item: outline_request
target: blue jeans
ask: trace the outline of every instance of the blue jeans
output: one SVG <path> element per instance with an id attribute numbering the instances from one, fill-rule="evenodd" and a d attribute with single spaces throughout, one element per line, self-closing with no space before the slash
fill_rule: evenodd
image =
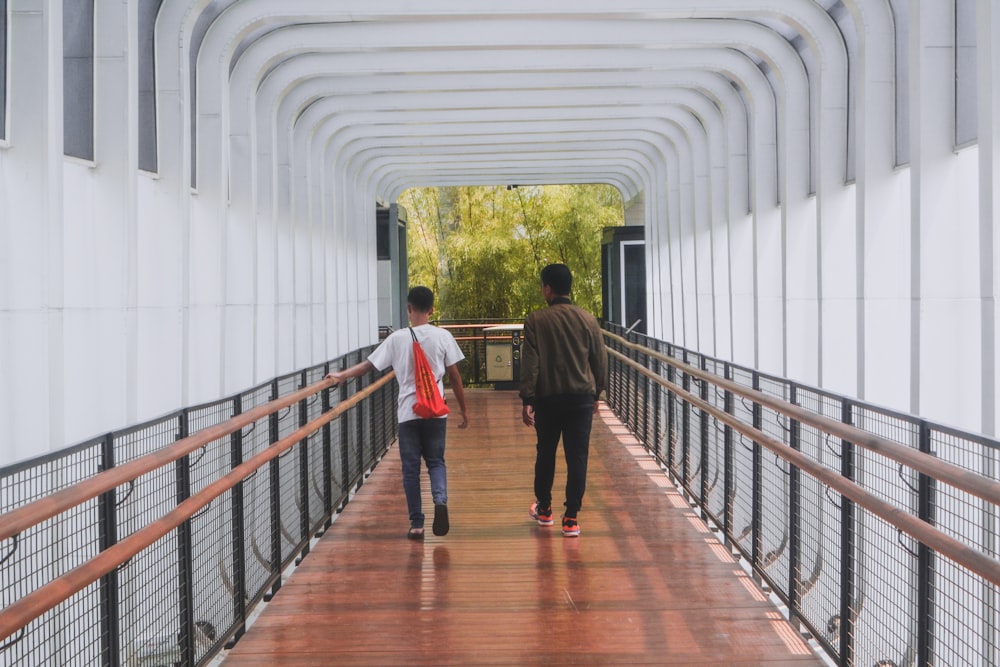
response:
<path id="1" fill-rule="evenodd" d="M 565 493 L 565 516 L 575 518 L 581 507 L 586 485 L 590 438 L 595 400 L 592 395 L 561 395 L 536 399 L 534 416 L 537 440 L 534 486 L 535 496 L 541 507 L 551 506 L 558 443 L 561 435 L 567 468 L 567 477 Z"/>
<path id="2" fill-rule="evenodd" d="M 422 511 L 420 478 L 421 458 L 426 462 L 433 502 L 439 504 L 447 504 L 447 482 L 445 458 L 446 426 L 447 418 L 435 418 L 433 419 L 418 419 L 401 422 L 398 427 L 398 444 L 402 467 L 402 479 L 412 528 L 423 528 L 425 516 Z"/>

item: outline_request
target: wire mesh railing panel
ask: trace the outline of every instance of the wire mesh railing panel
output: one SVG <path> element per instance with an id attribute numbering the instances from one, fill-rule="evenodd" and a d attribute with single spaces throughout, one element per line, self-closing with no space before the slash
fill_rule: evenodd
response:
<path id="1" fill-rule="evenodd" d="M 309 521 L 307 533 L 316 533 L 326 518 L 326 492 L 324 488 L 326 479 L 324 454 L 325 450 L 323 434 L 322 430 L 309 436 L 304 443 L 304 450 L 307 457 L 306 488 Z"/>
<path id="2" fill-rule="evenodd" d="M 271 579 L 278 570 L 277 564 L 271 560 L 271 541 L 273 526 L 277 519 L 271 501 L 271 487 L 269 469 L 265 467 L 257 471 L 241 483 L 243 503 L 244 558 L 246 598 L 251 602 L 256 602 L 264 596 Z M 266 429 L 262 433 L 266 441 Z"/>
<path id="3" fill-rule="evenodd" d="M 869 491 L 878 495 L 884 500 L 911 514 L 917 514 L 917 487 L 919 483 L 919 474 L 915 471 L 884 457 L 873 455 L 865 455 L 860 459 L 856 481 Z M 920 440 L 919 425 L 915 422 L 892 415 L 879 410 L 857 406 L 854 413 L 855 425 L 865 431 L 893 441 L 916 451 L 920 450 Z"/>
<path id="4" fill-rule="evenodd" d="M 791 511 L 790 503 L 792 466 L 770 451 L 763 451 L 759 477 L 762 508 L 766 508 L 766 514 L 759 523 L 761 554 L 760 565 L 777 591 L 786 600 L 789 594 L 789 519 Z M 791 429 L 788 419 L 769 408 L 762 406 L 759 430 L 774 440 L 785 444 L 789 444 Z M 768 378 L 760 377 L 758 389 L 766 394 L 780 398 L 787 397 L 787 386 Z"/>
<path id="5" fill-rule="evenodd" d="M 190 648 L 196 661 L 215 649 L 218 639 L 217 629 L 231 629 L 237 620 L 233 602 L 234 554 L 240 546 L 234 544 L 234 514 L 240 510 L 234 504 L 233 491 L 228 491 L 194 515 L 182 529 L 190 534 L 190 540 L 182 540 L 181 549 L 187 550 L 180 564 L 184 585 L 183 594 L 192 601 L 190 611 L 196 630 L 190 640 Z M 229 473 L 238 463 L 240 455 L 234 448 L 239 446 L 231 435 L 221 437 L 181 460 L 187 464 L 187 495 L 197 494 L 210 484 Z M 235 415 L 235 403 L 231 400 L 188 410 L 188 429 L 193 432 L 221 423 Z"/>
<path id="6" fill-rule="evenodd" d="M 703 429 L 705 453 L 702 485 L 704 497 L 703 501 L 707 512 L 721 523 L 727 506 L 726 487 L 726 432 L 724 424 L 709 413 L 706 417 L 706 423 Z M 725 394 L 706 382 L 703 394 L 706 401 L 721 412 L 726 412 Z M 725 373 L 724 365 L 706 357 L 702 362 L 706 370 L 720 375 Z"/>
<path id="7" fill-rule="evenodd" d="M 301 445 L 296 445 L 274 460 L 278 465 L 278 491 L 277 496 L 281 499 L 279 511 L 280 559 L 282 564 L 288 563 L 295 554 L 301 540 L 300 530 L 303 508 L 300 482 L 299 459 L 302 454 Z"/>
<path id="8" fill-rule="evenodd" d="M 740 434 L 734 438 L 733 459 L 733 506 L 731 522 L 733 532 L 732 539 L 745 556 L 751 558 L 754 545 L 754 477 L 755 455 L 753 443 Z"/>
<path id="9" fill-rule="evenodd" d="M 708 429 L 708 449 L 707 464 L 704 487 L 707 495 L 704 500 L 707 511 L 721 523 L 727 507 L 727 500 L 725 480 L 726 476 L 726 454 L 725 427 L 715 419 L 711 417 Z"/>
<path id="10" fill-rule="evenodd" d="M 287 407 L 279 412 L 277 418 L 277 438 L 280 439 L 287 437 L 300 427 L 299 414 L 299 407 L 297 404 Z M 301 376 L 298 372 L 275 380 L 275 397 L 286 395 L 295 391 L 300 388 Z"/>
<path id="11" fill-rule="evenodd" d="M 670 450 L 669 446 L 672 433 L 672 426 L 670 418 L 670 392 L 666 389 L 655 384 L 653 388 L 659 404 L 658 418 L 653 440 L 645 443 L 650 450 L 661 462 L 669 467 L 670 463 Z"/>
<path id="12" fill-rule="evenodd" d="M 628 344 L 612 337 L 609 345 L 682 389 L 646 393 L 667 399 L 656 429 L 637 433 L 652 451 L 663 451 L 671 475 L 725 531 L 727 541 L 745 555 L 754 569 L 790 605 L 790 615 L 805 625 L 833 659 L 844 665 L 998 665 L 1000 590 L 993 584 L 952 547 L 953 561 L 910 535 L 925 535 L 924 528 L 901 528 L 913 519 L 890 522 L 880 517 L 896 511 L 920 520 L 979 555 L 997 560 L 1000 553 L 1000 508 L 973 495 L 974 482 L 965 491 L 929 475 L 934 466 L 955 466 L 990 481 L 1000 475 L 1000 442 L 939 425 L 708 358 L 665 343 L 630 334 Z M 633 404 L 648 398 L 630 388 L 637 369 L 615 357 L 611 363 L 614 409 L 627 424 L 643 412 Z M 719 459 L 728 452 L 731 458 L 728 471 L 729 501 L 713 491 Z M 683 363 L 667 369 L 645 358 L 637 346 L 646 344 Z M 686 395 L 699 396 L 712 405 L 712 427 L 706 436 L 699 409 L 688 403 Z M 733 432 L 729 441 L 719 423 L 727 411 L 747 432 L 760 431 L 761 436 Z M 900 445 L 919 456 L 935 456 L 937 463 L 909 461 L 885 440 Z M 820 416 L 845 427 L 814 423 L 808 415 Z M 852 426 L 867 434 L 853 443 L 848 439 Z M 705 396 L 700 381 L 723 387 Z M 856 488 L 864 502 L 840 494 Z M 774 453 L 764 442 L 786 448 L 787 454 Z M 832 481 L 831 474 L 857 485 L 848 487 Z M 624 333 L 618 326 L 607 327 L 617 336 Z M 787 462 L 801 454 L 801 464 Z"/>
<path id="13" fill-rule="evenodd" d="M 178 531 L 174 530 L 125 563 L 119 571 L 121 630 L 125 655 L 136 664 L 172 664 L 181 660 L 178 638 L 181 631 L 180 616 L 181 600 L 178 546 Z"/>
<path id="14" fill-rule="evenodd" d="M 140 476 L 124 488 L 119 488 L 117 500 L 118 540 L 128 536 L 159 518 L 170 508 L 174 507 L 178 501 L 178 475 L 184 464 L 179 462 L 164 466 Z M 179 416 L 163 419 L 141 427 L 114 434 L 116 465 L 120 465 L 166 447 L 184 435 Z"/>
<path id="15" fill-rule="evenodd" d="M 199 661 L 216 647 L 216 642 L 221 640 L 218 629 L 229 630 L 237 621 L 234 605 L 235 585 L 236 577 L 233 559 L 235 551 L 234 539 L 233 492 L 228 490 L 190 520 L 191 541 L 190 574 L 193 608 L 193 622 L 196 630 L 192 639 L 195 661 Z"/>
<path id="16" fill-rule="evenodd" d="M 841 498 L 815 477 L 803 473 L 798 478 L 799 494 L 795 501 L 798 507 L 798 549 L 799 587 L 797 604 L 801 616 L 820 638 L 832 646 L 838 642 L 841 585 Z M 801 425 L 799 434 L 799 447 L 803 454 L 815 461 L 830 457 L 823 438 L 814 428 Z"/>
<path id="17" fill-rule="evenodd" d="M 979 499 L 972 495 L 945 484 L 939 484 L 934 487 L 932 508 L 934 522 L 939 528 L 956 539 L 995 558 L 998 554 L 998 527 L 994 518 L 998 509 L 996 505 Z M 993 447 L 945 432 L 928 430 L 932 451 L 938 458 L 975 473 L 995 480 L 1000 469 L 1000 453 Z"/>
<path id="18" fill-rule="evenodd" d="M 109 652 L 107 630 L 101 623 L 101 603 L 100 582 L 96 582 L 40 616 L 23 629 L 0 644 L 0 664 L 4 667 L 19 667 L 23 665 L 78 665 L 84 667 L 99 667 L 105 664 L 106 657 Z"/>
<path id="19" fill-rule="evenodd" d="M 0 603 L 4 607 L 36 590 L 52 578 L 66 573 L 97 554 L 107 542 L 106 524 L 100 520 L 101 500 L 95 499 L 23 531 L 0 544 Z M 110 639 L 100 621 L 101 595 L 96 583 L 45 614 L 0 644 L 5 647 L 0 653 L 0 665 L 45 664 L 50 656 L 56 656 L 66 664 L 98 665 Z M 0 511 L 5 512 L 64 489 L 97 473 L 105 457 L 105 439 L 101 438 L 80 445 L 68 451 L 45 457 L 35 465 L 19 464 L 0 471 Z M 66 620 L 82 628 L 79 636 L 63 627 Z"/>
<path id="20" fill-rule="evenodd" d="M 930 633 L 933 638 L 931 650 L 933 665 L 961 665 L 971 667 L 993 667 L 1000 663 L 1000 647 L 998 643 L 997 628 L 998 592 L 995 586 L 951 561 L 940 557 L 935 564 L 935 574 L 932 594 L 935 608 L 941 611 L 934 616 Z"/>
<path id="21" fill-rule="evenodd" d="M 931 631 L 936 664 L 993 665 L 1000 650 L 1000 635 L 994 622 L 1000 594 L 996 587 L 944 557 L 937 557 L 934 562 L 934 585 L 931 592 L 936 606 L 946 611 L 935 618 Z M 998 522 L 1000 510 L 993 504 L 946 484 L 935 484 L 929 495 L 933 523 L 948 535 L 978 551 L 995 558 L 999 555 Z M 949 432 L 927 428 L 926 432 L 932 452 L 939 458 L 967 470 L 996 480 L 998 451 L 995 445 Z"/>
<path id="22" fill-rule="evenodd" d="M 688 404 L 675 394 L 672 400 L 674 421 L 671 439 L 673 443 L 673 454 L 670 468 L 671 472 L 685 489 L 690 490 L 689 481 L 690 483 L 688 463 L 686 452 L 690 429 L 690 412 L 688 408 Z"/>
<path id="23" fill-rule="evenodd" d="M 916 652 L 917 598 L 915 559 L 912 543 L 904 542 L 897 529 L 880 518 L 859 509 L 857 524 L 856 600 L 853 608 L 855 664 L 877 664 L 888 659 L 898 665 L 914 664 Z"/>
<path id="24" fill-rule="evenodd" d="M 395 385 L 387 384 L 329 426 L 319 428 L 224 492 L 209 488 L 246 461 L 264 452 L 359 389 L 326 391 L 260 418 L 110 490 L 24 530 L 0 544 L 0 599 L 6 608 L 125 539 L 134 544 L 139 532 L 162 520 L 181 503 L 205 490 L 215 496 L 186 520 L 97 581 L 30 622 L 0 645 L 0 665 L 202 665 L 228 640 L 243 633 L 250 609 L 280 584 L 280 570 L 298 554 L 306 555 L 311 536 L 331 516 L 333 499 L 345 500 L 343 469 L 368 470 L 395 437 Z M 0 470 L 0 511 L 7 512 L 97 475 L 100 471 L 131 462 L 321 380 L 327 369 L 325 364 L 280 378 L 226 399 L 188 409 L 45 456 Z M 355 363 L 368 354 L 368 349 L 347 356 Z M 342 369 L 347 359 L 332 363 Z"/>
<path id="25" fill-rule="evenodd" d="M 760 474 L 761 496 L 763 510 L 762 519 L 759 523 L 761 550 L 760 565 L 775 589 L 786 600 L 789 594 L 789 546 L 790 484 L 791 466 L 769 452 L 764 454 L 764 460 Z"/>
<path id="26" fill-rule="evenodd" d="M 916 655 L 917 613 L 917 544 L 891 525 L 865 511 L 858 510 L 857 596 L 857 617 L 855 621 L 855 648 L 857 659 L 894 660 L 906 665 Z M 917 514 L 917 475 L 898 464 L 865 450 L 859 450 L 855 458 L 855 481 L 872 494 L 911 514 Z M 858 407 L 855 412 L 856 423 L 864 430 L 916 448 L 917 433 L 912 424 L 876 410 L 870 410 Z"/>
<path id="27" fill-rule="evenodd" d="M 241 482 L 237 492 L 242 504 L 243 555 L 241 559 L 244 579 L 244 596 L 248 607 L 261 599 L 277 569 L 270 559 L 270 539 L 273 515 L 272 511 L 269 468 L 265 466 L 253 473 Z M 270 417 L 262 417 L 241 430 L 238 439 L 242 462 L 266 450 L 271 445 Z M 243 413 L 268 403 L 272 398 L 273 386 L 268 384 L 248 391 L 240 395 Z"/>

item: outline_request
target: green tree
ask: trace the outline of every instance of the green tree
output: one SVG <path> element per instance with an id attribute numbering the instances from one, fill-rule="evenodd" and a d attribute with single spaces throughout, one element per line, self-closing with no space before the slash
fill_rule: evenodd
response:
<path id="1" fill-rule="evenodd" d="M 599 316 L 601 311 L 600 245 L 603 228 L 623 224 L 622 196 L 615 188 L 605 185 L 565 185 L 555 186 L 417 188 L 405 191 L 398 201 L 408 213 L 409 283 L 430 285 L 439 296 L 437 314 L 443 319 L 523 318 L 529 311 L 542 306 L 537 275 L 544 265 L 555 262 L 566 263 L 574 272 L 574 302 Z"/>

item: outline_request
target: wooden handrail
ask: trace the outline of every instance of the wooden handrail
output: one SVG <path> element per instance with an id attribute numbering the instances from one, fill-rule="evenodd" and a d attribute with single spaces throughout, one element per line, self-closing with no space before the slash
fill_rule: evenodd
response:
<path id="1" fill-rule="evenodd" d="M 259 468 L 345 412 L 394 378 L 394 372 L 389 372 L 371 385 L 234 468 L 227 474 L 186 499 L 165 515 L 117 542 L 94 557 L 9 605 L 0 612 L 0 640 L 6 638 L 38 617 L 93 583 L 151 545 L 187 520 L 215 499 L 238 484 Z M 313 393 L 331 385 L 330 379 L 309 386 Z M 261 407 L 272 406 L 272 412 L 288 405 L 275 405 L 281 401 L 274 401 Z M 302 390 L 288 396 L 303 397 Z M 74 485 L 82 486 L 91 480 Z M 182 454 L 168 460 L 177 460 Z"/>
<path id="2" fill-rule="evenodd" d="M 454 336 L 456 341 L 489 341 L 493 340 L 506 341 L 511 341 L 511 336 L 488 336 L 480 335 L 478 336 Z"/>
<path id="3" fill-rule="evenodd" d="M 683 372 L 709 382 L 759 404 L 764 405 L 797 421 L 858 445 L 870 451 L 877 453 L 996 505 L 1000 505 L 1000 483 L 930 455 L 867 432 L 852 425 L 814 413 L 801 407 L 739 384 L 629 341 L 615 334 L 605 331 L 606 336 L 630 348 L 669 364 Z"/>
<path id="4" fill-rule="evenodd" d="M 0 516 L 0 540 L 9 538 L 33 526 L 174 461 L 279 410 L 294 404 L 334 384 L 332 379 L 325 379 L 307 387 L 254 408 L 129 462 L 101 472 L 85 480 L 8 512 Z"/>
<path id="5" fill-rule="evenodd" d="M 870 493 L 854 482 L 846 479 L 836 472 L 810 459 L 800 452 L 743 422 L 735 417 L 662 377 L 619 352 L 609 349 L 608 354 L 620 359 L 653 381 L 681 396 L 686 401 L 742 434 L 759 443 L 773 453 L 811 475 L 857 504 L 964 567 L 980 575 L 995 585 L 1000 585 L 1000 562 L 953 538 L 929 524 Z"/>

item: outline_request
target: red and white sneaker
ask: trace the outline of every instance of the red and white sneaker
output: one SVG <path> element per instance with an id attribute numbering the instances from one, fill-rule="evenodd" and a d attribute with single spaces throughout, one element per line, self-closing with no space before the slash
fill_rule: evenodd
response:
<path id="1" fill-rule="evenodd" d="M 575 517 L 564 517 L 562 519 L 562 533 L 564 537 L 578 537 L 580 534 L 580 527 L 578 521 Z"/>
<path id="2" fill-rule="evenodd" d="M 551 526 L 554 522 L 551 507 L 545 508 L 540 508 L 539 503 L 536 501 L 531 504 L 528 515 L 540 525 L 545 526 Z"/>

